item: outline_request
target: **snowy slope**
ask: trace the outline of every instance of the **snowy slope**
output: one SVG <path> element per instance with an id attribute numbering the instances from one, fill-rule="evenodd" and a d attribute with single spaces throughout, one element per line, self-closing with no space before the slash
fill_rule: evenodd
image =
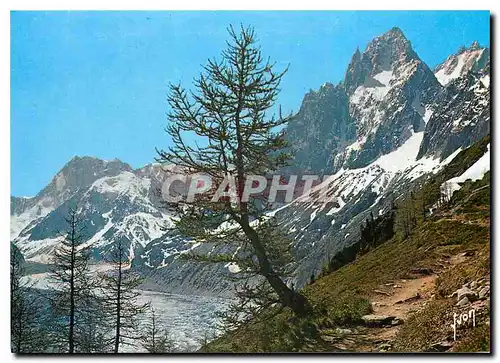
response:
<path id="1" fill-rule="evenodd" d="M 487 50 L 484 48 L 480 48 L 478 43 L 475 41 L 469 49 L 462 48 L 457 54 L 452 55 L 436 68 L 435 75 L 439 82 L 444 86 L 446 86 L 455 79 L 463 76 L 471 70 L 487 56 Z"/>
<path id="2" fill-rule="evenodd" d="M 441 185 L 441 190 L 443 194 L 447 194 L 450 198 L 454 191 L 461 189 L 461 184 L 467 180 L 475 181 L 483 178 L 483 177 L 490 169 L 490 162 L 491 158 L 490 151 L 490 144 L 488 144 L 487 152 L 469 168 L 465 172 L 459 176 L 450 179 L 445 182 Z"/>
<path id="3" fill-rule="evenodd" d="M 325 187 L 333 198 L 321 202 L 299 199 L 272 212 L 292 239 L 292 248 L 297 261 L 295 282 L 299 286 L 306 282 L 331 254 L 356 241 L 359 234 L 359 225 L 371 214 L 383 214 L 401 194 L 430 174 L 438 172 L 461 151 L 490 132 L 490 96 L 489 51 L 476 45 L 451 56 L 433 72 L 417 55 L 400 29 L 394 28 L 369 43 L 364 52 L 356 51 L 347 70 L 344 81 L 337 85 L 326 83 L 317 90 L 306 94 L 300 110 L 288 126 L 287 139 L 296 151 L 292 166 L 282 172 L 292 172 L 331 175 L 325 183 L 314 188 L 313 194 Z M 176 168 L 153 164 L 134 170 L 127 164 L 117 160 L 107 161 L 86 157 L 71 160 L 38 195 L 32 198 L 11 198 L 11 238 L 28 260 L 47 263 L 59 241 L 54 231 L 64 227 L 63 219 L 69 205 L 77 205 L 88 223 L 87 245 L 92 247 L 94 259 L 98 261 L 105 257 L 119 241 L 127 246 L 133 267 L 148 277 L 148 288 L 170 292 L 223 294 L 233 286 L 225 279 L 239 268 L 232 264 L 207 265 L 181 259 L 182 254 L 192 250 L 208 254 L 220 251 L 210 244 L 199 244 L 166 230 L 172 223 L 172 216 L 162 203 L 158 193 L 163 179 Z M 480 163 L 452 182 L 460 183 L 464 177 L 478 177 L 487 167 Z"/>
<path id="4" fill-rule="evenodd" d="M 382 156 L 366 167 L 354 169 L 342 169 L 312 189 L 311 195 L 321 195 L 325 187 L 331 198 L 321 201 L 307 200 L 303 197 L 282 208 L 275 213 L 283 228 L 293 239 L 292 245 L 296 256 L 300 262 L 296 274 L 295 283 L 300 286 L 308 281 L 312 271 L 318 272 L 327 259 L 340 249 L 356 241 L 359 234 L 359 226 L 370 214 L 379 215 L 389 211 L 392 202 L 421 178 L 438 172 L 454 158 L 462 149 L 457 149 L 454 153 L 444 160 L 432 157 L 417 159 L 418 150 L 423 136 L 423 132 L 413 134 L 402 146 L 390 153 Z"/>
<path id="5" fill-rule="evenodd" d="M 170 216 L 159 210 L 150 197 L 152 178 L 143 171 L 136 173 L 124 164 L 119 168 L 115 168 L 110 172 L 107 162 L 96 159 L 78 159 L 69 163 L 57 174 L 52 183 L 34 199 L 34 203 L 19 214 L 14 214 L 11 218 L 11 238 L 28 260 L 40 262 L 48 262 L 53 251 L 60 241 L 57 231 L 64 230 L 64 216 L 69 205 L 76 205 L 87 222 L 87 236 L 85 244 L 94 248 L 97 254 L 105 253 L 111 249 L 113 244 L 119 239 L 127 245 L 130 251 L 130 259 L 134 256 L 137 249 L 141 249 L 150 241 L 160 237 L 165 233 L 163 228 L 172 226 Z M 76 174 L 84 173 L 93 177 L 83 180 L 79 180 L 79 184 L 74 186 L 72 193 L 68 193 L 67 188 Z"/>
<path id="6" fill-rule="evenodd" d="M 412 135 L 422 133 L 430 117 L 436 96 L 441 92 L 442 87 L 437 81 L 432 72 L 413 50 L 410 43 L 398 27 L 371 41 L 363 53 L 356 52 L 351 61 L 344 81 L 349 97 L 348 102 L 349 112 L 355 124 L 356 140 L 340 150 L 334 158 L 335 172 L 339 167 L 350 168 L 364 167 L 382 155 L 390 153 L 405 143 Z"/>

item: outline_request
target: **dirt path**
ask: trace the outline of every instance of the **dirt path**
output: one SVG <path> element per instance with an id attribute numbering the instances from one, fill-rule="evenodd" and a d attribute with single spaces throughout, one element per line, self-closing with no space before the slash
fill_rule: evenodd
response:
<path id="1" fill-rule="evenodd" d="M 486 219 L 482 220 L 467 220 L 460 217 L 456 217 L 452 216 L 448 218 L 443 218 L 439 221 L 444 221 L 459 222 L 463 224 L 474 225 L 482 226 L 484 227 L 488 227 L 490 226 L 490 222 Z"/>
<path id="2" fill-rule="evenodd" d="M 389 315 L 399 317 L 405 319 L 409 311 L 413 310 L 419 306 L 425 299 L 429 298 L 432 293 L 437 275 L 432 275 L 410 280 L 401 280 L 397 281 L 393 284 L 389 284 L 390 291 L 388 296 L 383 294 L 373 297 L 372 303 L 374 312 L 377 315 Z"/>
<path id="3" fill-rule="evenodd" d="M 461 253 L 456 255 L 445 257 L 446 263 L 439 270 L 419 269 L 412 279 L 401 279 L 388 282 L 375 288 L 369 298 L 372 303 L 373 315 L 381 317 L 394 317 L 393 323 L 373 327 L 361 325 L 344 329 L 329 329 L 322 332 L 322 338 L 337 351 L 352 352 L 377 352 L 390 351 L 391 343 L 404 322 L 415 312 L 421 309 L 434 296 L 436 280 L 440 274 L 455 265 L 460 264 L 468 258 Z"/>
<path id="4" fill-rule="evenodd" d="M 429 300 L 434 292 L 435 281 L 439 275 L 433 274 L 431 275 L 409 280 L 398 280 L 393 283 L 384 285 L 385 289 L 380 289 L 376 291 L 388 292 L 389 295 L 377 293 L 372 298 L 373 315 L 392 316 L 401 319 L 404 323 L 410 314 L 416 311 L 424 305 L 427 300 Z M 377 329 L 376 331 L 373 331 L 375 340 L 388 340 L 394 337 L 399 329 L 400 325 L 396 325 L 390 327 Z"/>
<path id="5" fill-rule="evenodd" d="M 435 281 L 438 275 L 433 273 L 432 275 L 424 276 L 413 279 L 406 280 L 402 279 L 380 286 L 376 289 L 371 297 L 373 309 L 373 315 L 394 317 L 404 322 L 412 313 L 422 307 L 428 299 L 430 299 L 434 291 Z M 333 330 L 324 331 L 322 337 L 332 345 L 335 350 L 350 352 L 365 352 L 380 351 L 389 348 L 388 343 L 392 341 L 401 325 L 389 325 L 378 327 L 358 326 L 347 329 L 342 329 L 338 328 Z"/>

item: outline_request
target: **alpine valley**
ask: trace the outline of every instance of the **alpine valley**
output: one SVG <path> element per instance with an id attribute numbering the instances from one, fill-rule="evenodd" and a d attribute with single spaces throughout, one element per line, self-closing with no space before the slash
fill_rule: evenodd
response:
<path id="1" fill-rule="evenodd" d="M 420 58 L 399 28 L 394 28 L 370 42 L 363 52 L 356 50 L 345 74 L 344 80 L 338 84 L 326 83 L 317 90 L 306 94 L 299 110 L 287 127 L 286 137 L 294 149 L 295 157 L 287 172 L 328 175 L 329 191 L 339 198 L 336 204 L 295 201 L 271 211 L 292 240 L 292 248 L 296 263 L 293 283 L 299 287 L 304 286 L 312 275 L 317 275 L 331 256 L 360 239 L 360 224 L 370 215 L 383 215 L 402 192 L 442 170 L 460 152 L 490 134 L 490 51 L 476 43 L 451 55 L 433 70 Z M 50 183 L 34 197 L 11 197 L 11 242 L 19 248 L 25 260 L 35 266 L 50 264 L 50 255 L 59 242 L 57 231 L 64 227 L 64 218 L 70 206 L 77 204 L 87 223 L 87 245 L 91 246 L 93 259 L 97 265 L 119 240 L 127 247 L 133 267 L 147 279 L 143 289 L 172 293 L 231 296 L 233 289 L 229 276 L 240 270 L 236 264 L 205 264 L 180 258 L 183 254 L 192 251 L 209 254 L 215 247 L 205 243 L 201 244 L 167 229 L 172 226 L 174 216 L 163 204 L 159 191 L 165 178 L 176 169 L 170 165 L 150 164 L 136 170 L 121 160 L 106 161 L 87 156 L 73 158 L 55 175 Z M 489 160 L 485 159 L 484 169 L 489 171 Z"/>

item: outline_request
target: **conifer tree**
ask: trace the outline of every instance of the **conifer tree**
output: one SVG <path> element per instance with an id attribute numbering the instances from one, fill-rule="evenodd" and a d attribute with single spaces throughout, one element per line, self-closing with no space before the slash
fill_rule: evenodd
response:
<path id="1" fill-rule="evenodd" d="M 42 307 L 40 299 L 32 290 L 32 283 L 21 278 L 25 275 L 24 260 L 21 253 L 17 247 L 11 244 L 10 253 L 10 276 L 11 298 L 11 351 L 14 353 L 35 353 L 44 351 L 43 336 L 39 328 L 42 311 Z"/>
<path id="2" fill-rule="evenodd" d="M 76 348 L 78 353 L 105 353 L 110 351 L 109 345 L 107 342 L 112 332 L 106 322 L 106 315 L 103 309 L 103 305 L 101 301 L 101 297 L 94 294 L 82 302 L 82 307 L 77 315 L 78 319 L 78 323 L 75 327 L 75 340 L 77 344 Z"/>
<path id="3" fill-rule="evenodd" d="M 77 207 L 70 207 L 65 220 L 67 226 L 65 231 L 61 233 L 63 239 L 59 247 L 55 250 L 52 268 L 51 277 L 56 286 L 53 296 L 51 300 L 55 314 L 61 317 L 58 321 L 63 321 L 62 336 L 58 338 L 58 343 L 65 345 L 68 353 L 75 353 L 77 344 L 76 333 L 77 316 L 84 313 L 85 308 L 85 304 L 91 297 L 93 293 L 93 283 L 90 272 L 88 268 L 89 257 L 90 257 L 88 248 L 83 244 L 85 237 L 84 233 L 85 227 L 84 221 L 78 213 Z"/>
<path id="4" fill-rule="evenodd" d="M 407 195 L 403 195 L 401 199 L 397 204 L 395 222 L 395 226 L 397 231 L 403 239 L 407 238 L 413 231 L 417 225 L 416 214 L 420 208 L 416 204 L 412 193 Z"/>
<path id="5" fill-rule="evenodd" d="M 199 241 L 208 241 L 214 243 L 232 244 L 236 249 L 244 247 L 256 265 L 255 269 L 266 282 L 265 291 L 272 291 L 277 298 L 278 303 L 289 308 L 298 316 L 307 315 L 311 309 L 309 302 L 299 291 L 291 289 L 277 271 L 268 250 L 273 240 L 267 240 L 261 227 L 268 205 L 256 196 L 250 196 L 248 201 L 242 199 L 245 184 L 253 181 L 246 178 L 250 175 L 266 175 L 286 165 L 291 156 L 284 151 L 286 145 L 282 129 L 291 119 L 291 115 L 283 116 L 280 109 L 277 117 L 268 115 L 276 102 L 281 81 L 286 72 L 275 72 L 275 64 L 264 60 L 253 29 L 241 27 L 240 33 L 229 27 L 230 38 L 220 60 L 210 59 L 194 85 L 195 90 L 189 93 L 180 85 L 170 85 L 168 100 L 170 107 L 167 131 L 173 141 L 167 150 L 158 150 L 158 162 L 176 164 L 188 173 L 201 173 L 211 177 L 214 185 L 220 185 L 226 176 L 234 177 L 235 190 L 229 190 L 228 197 L 212 200 L 213 194 L 200 195 L 192 202 L 184 200 L 178 203 L 178 210 L 182 213 L 176 227 L 181 233 L 192 237 Z M 219 256 L 216 262 L 225 259 L 238 263 L 238 256 Z M 188 142 L 189 133 L 195 134 L 199 142 L 193 143 Z M 229 229 L 221 230 L 220 225 L 233 226 Z"/>
<path id="6" fill-rule="evenodd" d="M 142 336 L 139 331 L 139 315 L 144 314 L 149 306 L 148 302 L 144 304 L 139 302 L 140 293 L 137 288 L 143 280 L 137 273 L 130 269 L 130 260 L 122 240 L 118 240 L 113 250 L 108 257 L 108 262 L 114 267 L 110 270 L 100 274 L 102 297 L 101 299 L 103 311 L 106 313 L 108 326 L 113 330 L 112 338 L 107 340 L 110 345 L 113 353 L 119 353 L 120 345 L 134 345 L 134 341 L 140 340 Z"/>
<path id="7" fill-rule="evenodd" d="M 142 345 L 149 353 L 168 353 L 173 352 L 174 348 L 173 342 L 170 338 L 168 331 L 164 328 L 158 318 L 158 316 L 155 312 L 153 307 L 150 311 L 147 322 L 145 324 L 141 329 L 144 333 L 141 339 Z"/>

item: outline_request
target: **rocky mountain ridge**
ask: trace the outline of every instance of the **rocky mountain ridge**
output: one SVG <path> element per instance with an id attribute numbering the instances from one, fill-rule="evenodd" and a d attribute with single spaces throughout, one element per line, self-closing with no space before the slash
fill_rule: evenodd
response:
<path id="1" fill-rule="evenodd" d="M 359 225 L 370 213 L 383 214 L 398 195 L 431 173 L 435 173 L 451 161 L 458 152 L 490 133 L 489 51 L 476 43 L 449 57 L 433 71 L 420 59 L 400 29 L 394 28 L 371 42 L 362 54 L 358 49 L 353 56 L 343 82 L 337 85 L 327 83 L 318 90 L 305 95 L 301 108 L 287 128 L 287 136 L 296 154 L 289 171 L 332 175 L 328 181 L 330 192 L 338 197 L 339 203 L 333 206 L 298 200 L 279 209 L 273 213 L 293 240 L 292 245 L 297 262 L 295 284 L 302 285 L 320 268 L 326 259 L 340 249 L 353 243 L 359 236 Z M 107 161 L 86 157 L 71 160 L 37 196 L 30 198 L 11 197 L 11 239 L 28 260 L 47 263 L 51 252 L 58 242 L 56 230 L 62 228 L 64 215 L 70 205 L 77 205 L 88 222 L 88 244 L 92 246 L 94 258 L 98 262 L 119 240 L 127 246 L 133 266 L 148 276 L 151 288 L 184 293 L 213 293 L 228 292 L 230 285 L 226 277 L 239 270 L 232 264 L 206 265 L 183 260 L 180 256 L 192 249 L 206 253 L 213 251 L 214 246 L 196 243 L 166 230 L 174 218 L 161 202 L 159 191 L 163 180 L 172 170 L 170 166 L 150 165 L 134 170 L 129 165 L 118 160 Z"/>

